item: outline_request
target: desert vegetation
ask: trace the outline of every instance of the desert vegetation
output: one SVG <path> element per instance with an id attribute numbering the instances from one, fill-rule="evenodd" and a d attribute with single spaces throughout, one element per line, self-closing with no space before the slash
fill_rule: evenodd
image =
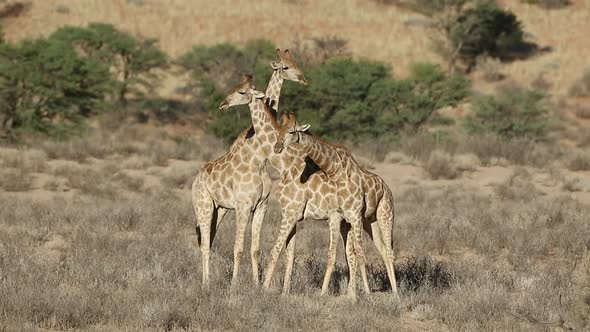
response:
<path id="1" fill-rule="evenodd" d="M 262 1 L 237 11 L 232 1 L 175 1 L 168 4 L 147 0 L 71 0 L 15 1 L 0 1 L 0 237 L 0 330 L 168 330 L 407 330 L 411 331 L 542 330 L 586 330 L 590 325 L 590 138 L 587 134 L 590 76 L 581 56 L 590 50 L 587 40 L 588 4 L 571 1 L 460 1 Z M 290 296 L 253 288 L 249 259 L 244 259 L 239 288 L 229 291 L 233 260 L 234 215 L 228 214 L 213 245 L 211 289 L 202 289 L 194 215 L 190 200 L 190 184 L 203 162 L 220 157 L 238 133 L 250 125 L 247 108 L 218 113 L 217 104 L 244 72 L 253 72 L 258 90 L 263 90 L 271 73 L 269 65 L 278 47 L 289 47 L 304 70 L 310 86 L 284 83 L 280 109 L 296 113 L 299 121 L 311 124 L 314 134 L 351 147 L 360 164 L 384 178 L 393 191 L 396 204 L 394 238 L 396 273 L 401 300 L 397 302 L 388 292 L 386 271 L 375 248 L 367 244 L 371 295 L 362 294 L 355 304 L 342 296 L 349 280 L 341 243 L 330 296 L 319 296 L 328 246 L 327 224 L 307 220 L 299 226 L 295 270 Z M 281 221 L 278 204 L 272 199 L 261 236 L 263 273 Z M 261 12 L 285 16 L 279 30 L 273 15 L 260 16 Z M 275 274 L 274 289 L 280 289 L 281 272 Z"/>

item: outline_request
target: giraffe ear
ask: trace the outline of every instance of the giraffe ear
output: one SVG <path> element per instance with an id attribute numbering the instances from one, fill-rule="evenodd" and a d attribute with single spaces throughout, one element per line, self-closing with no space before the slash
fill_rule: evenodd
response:
<path id="1" fill-rule="evenodd" d="M 252 90 L 252 94 L 255 98 L 260 99 L 264 98 L 265 97 L 265 93 L 260 91 L 254 90 Z"/>
<path id="2" fill-rule="evenodd" d="M 296 131 L 301 132 L 305 132 L 309 130 L 310 126 L 310 124 L 303 124 L 305 125 L 298 126 L 296 127 Z"/>
<path id="3" fill-rule="evenodd" d="M 271 61 L 270 64 L 273 70 L 277 70 L 281 68 L 281 66 L 279 62 L 275 61 Z"/>

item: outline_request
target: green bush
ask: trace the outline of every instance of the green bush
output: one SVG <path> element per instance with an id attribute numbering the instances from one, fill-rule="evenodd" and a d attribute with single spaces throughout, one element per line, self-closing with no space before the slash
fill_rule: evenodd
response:
<path id="1" fill-rule="evenodd" d="M 547 112 L 543 103 L 545 95 L 538 91 L 526 89 L 514 86 L 511 86 L 501 90 L 497 95 L 485 95 L 475 98 L 474 103 L 474 111 L 472 115 L 466 117 L 464 125 L 467 130 L 472 133 L 492 133 L 500 136 L 509 138 L 520 137 L 536 139 L 545 137 L 548 123 Z"/>
<path id="2" fill-rule="evenodd" d="M 308 88 L 291 85 L 285 89 L 283 100 L 295 100 L 288 109 L 297 112 L 300 120 L 310 124 L 319 135 L 338 140 L 347 140 L 355 142 L 382 136 L 397 137 L 403 129 L 417 129 L 429 120 L 436 109 L 456 103 L 467 96 L 469 92 L 468 82 L 462 77 L 454 76 L 448 77 L 439 66 L 427 64 L 417 64 L 413 66 L 411 76 L 404 80 L 396 80 L 392 78 L 387 67 L 379 63 L 342 58 L 334 59 L 310 69 L 307 73 L 311 83 Z"/>
<path id="3" fill-rule="evenodd" d="M 477 57 L 484 54 L 496 57 L 502 57 L 510 51 L 523 43 L 523 33 L 521 24 L 513 13 L 499 7 L 492 1 L 479 1 L 475 7 L 465 10 L 450 27 L 448 31 L 448 37 L 454 49 L 459 50 L 458 55 L 470 65 L 474 64 Z"/>
<path id="4" fill-rule="evenodd" d="M 520 49 L 524 45 L 522 25 L 511 11 L 501 8 L 492 0 L 478 0 L 474 1 L 462 0 L 414 0 L 408 2 L 407 7 L 435 19 L 437 30 L 442 33 L 442 38 L 435 38 L 434 49 L 449 61 L 449 71 L 453 71 L 457 60 L 464 62 L 467 66 L 466 70 L 470 71 L 475 64 L 478 57 L 484 55 L 501 58 L 508 58 L 513 51 Z"/>
<path id="5" fill-rule="evenodd" d="M 80 130 L 83 117 L 94 110 L 103 108 L 105 95 L 109 90 L 112 80 L 107 66 L 94 59 L 80 57 L 73 48 L 58 40 L 39 39 L 12 45 L 7 43 L 0 45 L 0 102 L 4 125 L 7 132 L 12 128 L 28 129 L 54 135 L 63 136 Z"/>
<path id="6" fill-rule="evenodd" d="M 128 94 L 132 93 L 138 96 L 153 92 L 158 77 L 155 73 L 156 69 L 165 68 L 167 64 L 167 57 L 156 45 L 156 39 L 139 40 L 129 34 L 117 30 L 111 24 L 93 23 L 86 28 L 68 26 L 59 29 L 51 35 L 50 39 L 58 40 L 80 49 L 88 56 L 107 65 L 113 70 L 116 84 L 114 88 L 114 99 L 122 104 L 126 104 Z"/>

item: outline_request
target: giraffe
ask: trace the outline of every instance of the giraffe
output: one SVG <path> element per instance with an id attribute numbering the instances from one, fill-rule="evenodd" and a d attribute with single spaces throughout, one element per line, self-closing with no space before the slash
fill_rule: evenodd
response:
<path id="1" fill-rule="evenodd" d="M 330 233 L 329 260 L 335 262 L 336 250 L 335 234 L 342 217 L 337 209 L 335 185 L 327 188 L 333 188 L 333 191 L 322 189 L 329 180 L 309 158 L 307 158 L 303 150 L 293 146 L 287 153 L 275 154 L 273 150 L 280 129 L 268 102 L 263 102 L 262 98 L 251 83 L 251 78 L 248 78 L 230 93 L 222 104 L 228 107 L 244 104 L 248 104 L 250 111 L 253 125 L 258 133 L 269 133 L 270 149 L 262 149 L 263 155 L 281 175 L 281 180 L 278 186 L 278 196 L 284 216 L 294 217 L 298 221 L 304 218 L 328 220 L 330 227 Z M 289 292 L 292 269 L 294 261 L 294 236 L 287 246 L 287 265 L 283 287 L 283 293 Z M 351 266 L 356 266 L 353 263 L 356 256 L 351 252 L 347 257 Z M 322 287 L 322 293 L 325 293 L 329 285 L 329 277 Z M 350 251 L 354 247 L 347 247 Z"/>
<path id="2" fill-rule="evenodd" d="M 300 146 L 317 165 L 324 171 L 336 188 L 332 189 L 324 188 L 336 192 L 337 200 L 343 216 L 352 226 L 354 241 L 346 243 L 348 255 L 351 251 L 347 245 L 354 245 L 354 255 L 361 256 L 365 253 L 356 248 L 362 241 L 360 228 L 355 226 L 354 221 L 362 220 L 362 227 L 370 236 L 383 258 L 393 294 L 398 297 L 393 263 L 394 259 L 392 243 L 392 233 L 394 225 L 394 205 L 392 192 L 383 179 L 377 175 L 362 168 L 346 150 L 311 135 L 308 131 L 309 125 L 298 126 L 294 114 L 285 114 L 277 141 L 273 150 L 278 154 L 292 146 Z M 267 271 L 265 285 L 272 274 L 272 270 L 283 243 L 286 239 L 285 233 L 292 227 L 293 223 L 290 219 L 283 219 L 282 229 L 286 229 L 278 238 L 271 255 L 272 260 Z M 369 291 L 363 257 L 359 257 L 365 292 Z M 349 292 L 353 291 L 350 287 L 354 287 L 354 274 L 356 270 L 349 261 L 349 274 L 350 272 Z M 324 283 L 329 281 L 329 275 L 333 270 L 334 261 L 329 261 Z"/>
<path id="3" fill-rule="evenodd" d="M 236 210 L 236 232 L 234 248 L 234 264 L 231 285 L 236 286 L 244 245 L 244 237 L 249 217 L 252 215 L 252 239 L 251 248 L 252 272 L 254 283 L 258 286 L 259 264 L 259 241 L 262 224 L 267 208 L 267 202 L 271 187 L 271 180 L 266 170 L 266 162 L 260 150 L 265 146 L 261 142 L 267 139 L 264 126 L 252 126 L 241 133 L 224 156 L 204 164 L 191 186 L 191 193 L 193 205 L 197 219 L 196 233 L 202 261 L 202 283 L 206 288 L 209 283 L 209 269 L 210 251 L 218 226 L 229 209 Z M 271 61 L 273 72 L 267 88 L 266 102 L 277 112 L 281 86 L 284 80 L 290 80 L 306 85 L 307 82 L 301 70 L 288 50 L 283 51 L 276 49 L 280 61 Z M 242 84 L 243 88 L 253 86 L 252 77 L 248 76 Z M 219 108 L 224 111 L 231 105 L 222 103 Z M 266 149 L 270 150 L 272 146 L 268 143 Z"/>

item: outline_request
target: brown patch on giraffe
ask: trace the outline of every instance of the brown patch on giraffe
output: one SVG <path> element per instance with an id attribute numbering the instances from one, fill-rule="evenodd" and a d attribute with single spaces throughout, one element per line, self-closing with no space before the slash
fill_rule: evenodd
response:
<path id="1" fill-rule="evenodd" d="M 240 166 L 236 168 L 236 172 L 241 173 L 246 173 L 248 170 L 248 166 L 244 164 L 241 164 Z"/>
<path id="2" fill-rule="evenodd" d="M 207 162 L 203 167 L 209 175 L 212 171 L 215 165 L 213 162 Z"/>
<path id="3" fill-rule="evenodd" d="M 247 139 L 254 137 L 256 132 L 255 133 L 255 128 L 252 126 L 251 126 L 245 131 L 245 135 L 244 138 Z"/>
<path id="4" fill-rule="evenodd" d="M 308 181 L 312 174 L 314 174 L 322 170 L 319 166 L 313 159 L 308 156 L 304 157 L 305 167 L 300 177 L 300 183 L 304 184 Z"/>

